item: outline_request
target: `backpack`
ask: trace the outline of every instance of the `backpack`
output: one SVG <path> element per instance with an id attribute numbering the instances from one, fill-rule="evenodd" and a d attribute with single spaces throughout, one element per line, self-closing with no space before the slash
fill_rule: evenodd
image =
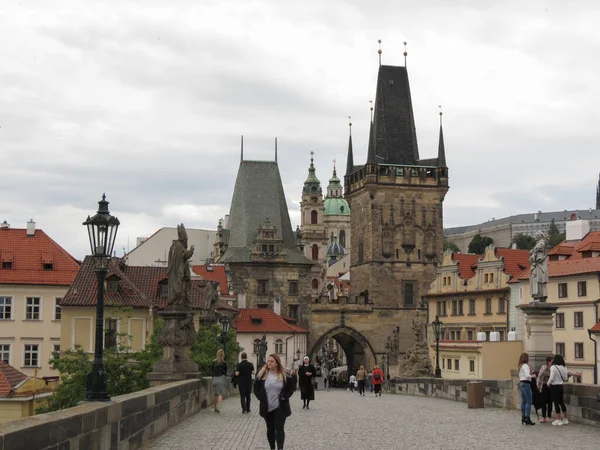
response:
<path id="1" fill-rule="evenodd" d="M 379 373 L 380 372 L 375 372 L 373 375 L 374 380 L 378 381 L 382 378 L 381 377 Z"/>

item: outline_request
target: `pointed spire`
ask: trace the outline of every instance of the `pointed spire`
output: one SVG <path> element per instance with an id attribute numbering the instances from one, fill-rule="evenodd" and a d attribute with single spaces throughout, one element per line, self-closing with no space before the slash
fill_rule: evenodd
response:
<path id="1" fill-rule="evenodd" d="M 407 66 L 407 43 L 406 41 L 402 44 L 404 44 L 404 51 L 403 56 L 404 54 L 405 69 Z"/>
<path id="2" fill-rule="evenodd" d="M 382 43 L 381 39 L 378 40 L 379 46 L 378 54 L 379 60 L 379 66 L 381 66 L 381 54 L 382 56 L 381 41 Z"/>
<path id="3" fill-rule="evenodd" d="M 600 210 L 600 173 L 599 175 L 598 185 L 597 188 L 596 205 L 596 209 L 599 210 Z"/>
<path id="4" fill-rule="evenodd" d="M 445 153 L 445 149 L 443 135 L 443 126 L 442 122 L 443 112 L 440 110 L 439 114 L 440 118 L 440 132 L 439 136 L 438 155 L 438 167 L 447 168 Z"/>
<path id="5" fill-rule="evenodd" d="M 352 123 L 350 120 L 349 125 L 349 140 L 347 158 L 347 162 L 346 175 L 350 175 L 352 172 L 354 164 L 353 159 L 353 155 L 352 136 L 351 131 Z M 334 167 L 334 177 L 335 175 L 335 165 Z M 351 119 L 350 115 L 348 119 Z"/>
<path id="6" fill-rule="evenodd" d="M 243 134 L 241 137 L 241 161 L 242 163 L 244 159 L 243 150 Z"/>
<path id="7" fill-rule="evenodd" d="M 278 160 L 278 156 L 277 143 L 277 137 L 275 137 L 275 162 L 279 161 Z"/>
<path id="8" fill-rule="evenodd" d="M 322 193 L 320 182 L 316 176 L 315 172 L 314 161 L 313 157 L 314 153 L 312 150 L 310 153 L 311 157 L 310 160 L 309 173 L 304 183 L 303 192 L 305 194 L 315 193 L 320 194 Z"/>

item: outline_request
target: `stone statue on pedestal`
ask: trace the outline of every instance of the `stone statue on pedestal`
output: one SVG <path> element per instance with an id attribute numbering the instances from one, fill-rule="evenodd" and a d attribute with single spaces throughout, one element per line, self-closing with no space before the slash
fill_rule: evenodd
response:
<path id="1" fill-rule="evenodd" d="M 408 350 L 401 368 L 401 375 L 411 377 L 429 377 L 433 376 L 433 369 L 428 350 L 427 344 L 423 339 L 423 323 L 419 310 L 417 310 L 413 319 L 412 328 L 415 339 L 415 345 Z"/>
<path id="2" fill-rule="evenodd" d="M 169 253 L 168 266 L 168 298 L 164 310 L 157 312 L 164 320 L 163 328 L 158 337 L 158 342 L 163 348 L 163 358 L 153 366 L 152 372 L 148 374 L 151 386 L 154 386 L 170 382 L 199 376 L 197 364 L 190 359 L 190 348 L 197 336 L 194 324 L 189 295 L 191 285 L 189 261 L 194 251 L 194 246 L 187 250 L 187 235 L 184 225 L 177 225 L 178 240 L 174 240 Z"/>
<path id="3" fill-rule="evenodd" d="M 263 335 L 258 347 L 258 364 L 259 368 L 265 365 L 266 363 L 266 358 L 268 345 L 267 344 L 265 335 Z"/>
<path id="4" fill-rule="evenodd" d="M 545 302 L 547 298 L 548 268 L 547 253 L 547 242 L 545 237 L 541 232 L 536 243 L 530 252 L 530 256 L 529 260 L 531 265 L 530 286 L 530 293 L 535 302 Z"/>

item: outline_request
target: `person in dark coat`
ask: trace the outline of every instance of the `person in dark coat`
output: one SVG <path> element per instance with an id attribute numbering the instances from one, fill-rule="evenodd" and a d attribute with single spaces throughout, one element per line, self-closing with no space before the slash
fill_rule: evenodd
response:
<path id="1" fill-rule="evenodd" d="M 255 371 L 253 364 L 247 360 L 247 355 L 245 352 L 241 354 L 242 361 L 237 364 L 235 375 L 235 381 L 239 387 L 241 403 L 242 413 L 250 413 L 250 409 L 252 386 L 252 377 Z"/>
<path id="2" fill-rule="evenodd" d="M 277 442 L 277 449 L 282 450 L 284 445 L 285 437 L 285 431 L 284 429 L 286 418 L 291 415 L 291 410 L 289 398 L 293 395 L 297 381 L 296 376 L 287 372 L 281 363 L 279 356 L 275 354 L 271 354 L 267 359 L 267 363 L 258 373 L 254 388 L 255 395 L 260 402 L 259 413 L 264 419 L 267 427 L 267 438 L 271 449 L 276 449 L 275 445 Z"/>
<path id="3" fill-rule="evenodd" d="M 298 372 L 299 376 L 299 384 L 301 392 L 301 397 L 303 401 L 303 409 L 309 409 L 309 405 L 310 401 L 315 399 L 314 388 L 315 367 L 311 364 L 308 356 L 305 356 L 303 360 L 303 365 L 299 368 Z"/>

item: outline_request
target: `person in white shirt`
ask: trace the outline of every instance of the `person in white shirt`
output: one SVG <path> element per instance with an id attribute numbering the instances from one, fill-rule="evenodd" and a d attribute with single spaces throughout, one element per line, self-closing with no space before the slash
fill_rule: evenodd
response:
<path id="1" fill-rule="evenodd" d="M 531 385 L 532 379 L 536 376 L 528 364 L 529 360 L 529 356 L 528 353 L 522 353 L 519 359 L 518 365 L 519 377 L 519 387 L 522 399 L 521 404 L 522 419 L 521 423 L 524 425 L 535 425 L 535 423 L 531 421 L 530 416 L 532 401 L 532 394 Z"/>
<path id="2" fill-rule="evenodd" d="M 356 378 L 355 375 L 351 375 L 350 378 L 349 388 L 348 390 L 352 392 L 354 392 Z"/>
<path id="3" fill-rule="evenodd" d="M 547 384 L 550 388 L 551 397 L 554 403 L 557 419 L 551 425 L 565 425 L 569 423 L 566 414 L 566 408 L 564 401 L 563 383 L 568 381 L 568 371 L 565 365 L 564 358 L 560 355 L 555 355 L 550 371 L 550 375 Z"/>

